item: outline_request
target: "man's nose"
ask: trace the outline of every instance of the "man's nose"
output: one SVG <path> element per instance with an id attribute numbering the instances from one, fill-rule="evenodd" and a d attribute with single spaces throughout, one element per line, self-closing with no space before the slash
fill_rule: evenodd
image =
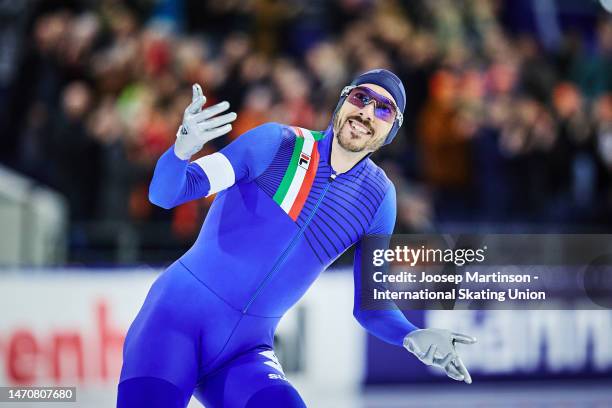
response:
<path id="1" fill-rule="evenodd" d="M 374 118 L 375 103 L 374 100 L 363 107 L 359 112 L 360 116 L 364 119 L 371 121 L 369 122 L 373 122 Z"/>

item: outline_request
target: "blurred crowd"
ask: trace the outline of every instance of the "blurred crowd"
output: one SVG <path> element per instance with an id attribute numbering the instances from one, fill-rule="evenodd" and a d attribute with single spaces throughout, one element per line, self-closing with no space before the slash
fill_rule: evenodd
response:
<path id="1" fill-rule="evenodd" d="M 140 224 L 169 221 L 172 235 L 189 241 L 197 231 L 210 200 L 204 199 L 165 212 L 147 201 L 148 184 L 157 159 L 172 144 L 184 110 L 190 101 L 192 83 L 201 83 L 210 104 L 227 99 L 238 116 L 231 134 L 206 146 L 203 154 L 211 153 L 254 126 L 271 121 L 317 129 L 326 128 L 342 88 L 356 74 L 379 66 L 396 72 L 405 84 L 408 102 L 404 124 L 395 142 L 374 156 L 394 180 L 398 191 L 398 232 L 429 231 L 444 223 L 538 223 L 603 225 L 612 218 L 612 19 L 602 9 L 587 29 L 562 27 L 555 42 L 545 41 L 533 30 L 519 28 L 510 8 L 530 1 L 462 0 L 411 1 L 387 0 L 282 1 L 278 0 L 222 1 L 102 1 L 60 2 L 23 2 L 19 12 L 28 16 L 25 20 L 12 16 L 9 6 L 1 10 L 3 60 L 11 43 L 19 44 L 8 64 L 0 92 L 3 162 L 65 194 L 73 223 L 103 221 Z M 5 40 L 12 24 L 17 24 L 12 42 Z"/>

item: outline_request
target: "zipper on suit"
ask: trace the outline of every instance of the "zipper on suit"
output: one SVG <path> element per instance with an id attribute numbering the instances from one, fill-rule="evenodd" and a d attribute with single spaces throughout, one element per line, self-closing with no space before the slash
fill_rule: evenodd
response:
<path id="1" fill-rule="evenodd" d="M 320 195 L 313 209 L 302 226 L 294 236 L 288 245 L 279 257 L 271 269 L 262 281 L 256 290 L 253 296 L 251 297 L 242 311 L 243 314 L 247 313 L 248 309 L 255 300 L 271 278 L 276 274 L 299 239 L 311 221 L 332 183 L 336 178 L 336 173 L 332 170 L 327 183 L 324 189 Z"/>

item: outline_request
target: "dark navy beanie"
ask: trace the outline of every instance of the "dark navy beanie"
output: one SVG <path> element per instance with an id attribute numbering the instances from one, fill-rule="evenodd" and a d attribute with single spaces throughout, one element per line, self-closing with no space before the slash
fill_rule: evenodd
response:
<path id="1" fill-rule="evenodd" d="M 404 112 L 406 101 L 406 96 L 404 87 L 402 81 L 393 73 L 384 69 L 375 69 L 364 73 L 355 78 L 351 84 L 352 85 L 359 85 L 367 83 L 375 84 L 381 86 L 391 94 L 402 113 Z"/>
<path id="2" fill-rule="evenodd" d="M 406 96 L 404 87 L 402 81 L 393 73 L 385 69 L 373 69 L 375 70 L 368 71 L 356 77 L 351 83 L 351 85 L 359 85 L 369 83 L 381 86 L 391 94 L 401 112 L 404 112 L 406 101 Z M 391 143 L 395 137 L 398 131 L 400 126 L 396 120 L 385 141 L 384 145 Z M 346 98 L 346 96 L 341 98 L 335 110 L 334 115 L 339 109 Z"/>

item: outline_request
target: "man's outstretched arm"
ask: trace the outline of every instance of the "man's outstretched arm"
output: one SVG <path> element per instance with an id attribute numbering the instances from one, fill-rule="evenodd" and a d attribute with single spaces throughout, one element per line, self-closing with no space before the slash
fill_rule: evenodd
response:
<path id="1" fill-rule="evenodd" d="M 161 156 L 157 163 L 149 189 L 149 199 L 153 204 L 169 209 L 188 201 L 213 194 L 229 187 L 241 180 L 254 178 L 263 172 L 274 156 L 280 144 L 282 127 L 274 123 L 265 124 L 248 131 L 219 152 L 205 156 L 193 162 L 188 161 L 192 155 L 198 152 L 206 142 L 227 133 L 231 130 L 231 123 L 236 117 L 235 113 L 215 116 L 229 108 L 229 103 L 223 102 L 203 110 L 201 108 L 206 100 L 198 84 L 194 85 L 192 104 L 186 109 L 182 125 L 178 130 L 176 143 Z"/>
<path id="2" fill-rule="evenodd" d="M 396 306 L 393 302 L 389 301 L 388 310 L 364 310 L 361 304 L 361 272 L 362 244 L 358 241 L 356 248 L 354 259 L 354 289 L 355 287 L 353 314 L 359 323 L 369 332 L 384 341 L 391 344 L 402 346 L 405 336 L 418 328 L 412 324 Z M 366 235 L 388 235 L 392 234 L 395 223 L 396 213 L 396 195 L 394 185 L 390 185 L 369 229 Z"/>
<path id="3" fill-rule="evenodd" d="M 393 302 L 389 300 L 386 310 L 363 310 L 361 303 L 361 270 L 362 254 L 361 241 L 356 246 L 354 265 L 354 273 L 355 293 L 353 314 L 363 327 L 371 333 L 384 341 L 394 345 L 403 346 L 425 364 L 443 369 L 450 378 L 468 383 L 472 382 L 471 376 L 462 361 L 455 348 L 455 343 L 472 344 L 477 341 L 473 337 L 443 329 L 430 328 L 420 329 L 410 323 Z M 388 235 L 392 234 L 395 222 L 396 212 L 395 188 L 391 185 L 386 194 L 377 212 L 367 235 Z M 379 242 L 388 245 L 389 239 L 383 239 Z"/>

